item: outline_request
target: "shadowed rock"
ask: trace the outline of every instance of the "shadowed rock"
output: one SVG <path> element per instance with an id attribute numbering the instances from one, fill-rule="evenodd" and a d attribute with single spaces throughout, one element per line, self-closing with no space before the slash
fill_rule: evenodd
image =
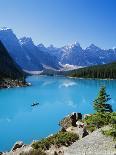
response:
<path id="1" fill-rule="evenodd" d="M 12 151 L 14 151 L 19 148 L 20 148 L 24 145 L 22 141 L 19 141 L 15 143 L 12 149 Z"/>
<path id="2" fill-rule="evenodd" d="M 67 128 L 72 126 L 75 127 L 77 126 L 76 122 L 81 119 L 82 119 L 82 115 L 83 114 L 79 113 L 73 112 L 75 113 L 71 113 L 71 114 L 67 116 L 59 122 L 59 124 L 63 129 L 67 129 Z"/>

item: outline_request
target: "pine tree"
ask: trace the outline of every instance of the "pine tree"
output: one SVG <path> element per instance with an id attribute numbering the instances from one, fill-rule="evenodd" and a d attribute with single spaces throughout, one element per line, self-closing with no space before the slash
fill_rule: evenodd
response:
<path id="1" fill-rule="evenodd" d="M 114 111 L 112 110 L 112 106 L 111 105 L 107 103 L 111 98 L 109 96 L 111 95 L 107 95 L 106 90 L 107 89 L 103 86 L 102 86 L 99 92 L 98 97 L 94 100 L 93 105 L 94 103 L 94 110 L 97 112 L 110 112 Z"/>

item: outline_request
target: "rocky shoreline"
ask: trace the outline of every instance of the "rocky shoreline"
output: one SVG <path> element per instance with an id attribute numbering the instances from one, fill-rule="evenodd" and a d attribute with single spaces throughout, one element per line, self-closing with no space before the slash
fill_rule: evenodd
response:
<path id="1" fill-rule="evenodd" d="M 24 87 L 32 85 L 31 84 L 26 82 L 26 81 L 17 80 L 13 80 L 6 78 L 8 79 L 1 80 L 0 83 L 0 89 L 5 88 L 9 88 L 20 87 Z"/>
<path id="2" fill-rule="evenodd" d="M 70 114 L 60 121 L 59 124 L 61 127 L 61 129 L 59 133 L 61 132 L 66 133 L 73 133 L 77 135 L 80 138 L 75 141 L 65 145 L 59 146 L 61 145 L 54 145 L 52 142 L 52 145 L 48 147 L 50 149 L 45 149 L 44 152 L 41 150 L 33 148 L 33 144 L 38 143 L 38 141 L 33 141 L 30 145 L 26 145 L 22 142 L 20 141 L 15 143 L 10 152 L 6 152 L 6 153 L 1 152 L 0 155 L 86 155 L 94 155 L 92 154 L 99 155 L 115 155 L 116 151 L 116 141 L 112 140 L 114 139 L 110 137 L 107 137 L 101 133 L 101 130 L 105 130 L 110 128 L 109 126 L 105 126 L 96 130 L 92 132 L 88 131 L 86 128 L 86 124 L 83 123 L 82 119 L 88 116 L 91 116 L 91 114 L 86 114 L 82 115 L 81 113 L 77 113 L 75 112 Z M 48 146 L 51 139 L 48 137 L 51 137 L 51 138 L 56 135 L 54 133 L 54 135 L 47 137 L 44 141 L 48 139 L 48 141 L 46 145 Z M 44 144 L 40 143 L 42 147 L 42 145 Z M 38 146 L 36 145 L 35 145 L 36 147 Z"/>

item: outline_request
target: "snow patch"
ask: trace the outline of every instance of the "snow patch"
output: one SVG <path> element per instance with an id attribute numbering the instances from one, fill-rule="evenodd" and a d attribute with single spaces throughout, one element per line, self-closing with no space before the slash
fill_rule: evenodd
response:
<path id="1" fill-rule="evenodd" d="M 64 65 L 59 62 L 59 65 L 63 67 L 62 68 L 61 70 L 72 70 L 82 68 L 82 66 L 72 65 L 68 64 L 64 64 Z"/>
<path id="2" fill-rule="evenodd" d="M 10 28 L 6 27 L 1 27 L 0 30 L 1 31 L 12 30 Z"/>

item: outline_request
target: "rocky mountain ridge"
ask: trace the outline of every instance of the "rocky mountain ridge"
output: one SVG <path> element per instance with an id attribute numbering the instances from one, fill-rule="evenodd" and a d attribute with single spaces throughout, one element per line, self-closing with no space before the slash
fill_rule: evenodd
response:
<path id="1" fill-rule="evenodd" d="M 48 68 L 50 69 L 57 70 L 63 70 L 64 66 L 70 66 L 71 64 L 71 69 L 76 66 L 79 67 L 91 66 L 93 65 L 104 64 L 116 61 L 116 48 L 108 49 L 102 49 L 92 44 L 88 47 L 85 49 L 82 48 L 78 42 L 76 42 L 73 44 L 58 48 L 52 45 L 48 47 L 46 47 L 42 44 L 35 45 L 31 38 L 27 37 L 23 37 L 19 39 L 16 36 L 12 30 L 13 29 L 6 28 L 2 28 L 4 29 L 0 29 L 0 39 L 3 43 L 9 52 L 9 53 L 14 60 L 18 63 L 22 69 L 30 71 L 41 71 Z"/>

